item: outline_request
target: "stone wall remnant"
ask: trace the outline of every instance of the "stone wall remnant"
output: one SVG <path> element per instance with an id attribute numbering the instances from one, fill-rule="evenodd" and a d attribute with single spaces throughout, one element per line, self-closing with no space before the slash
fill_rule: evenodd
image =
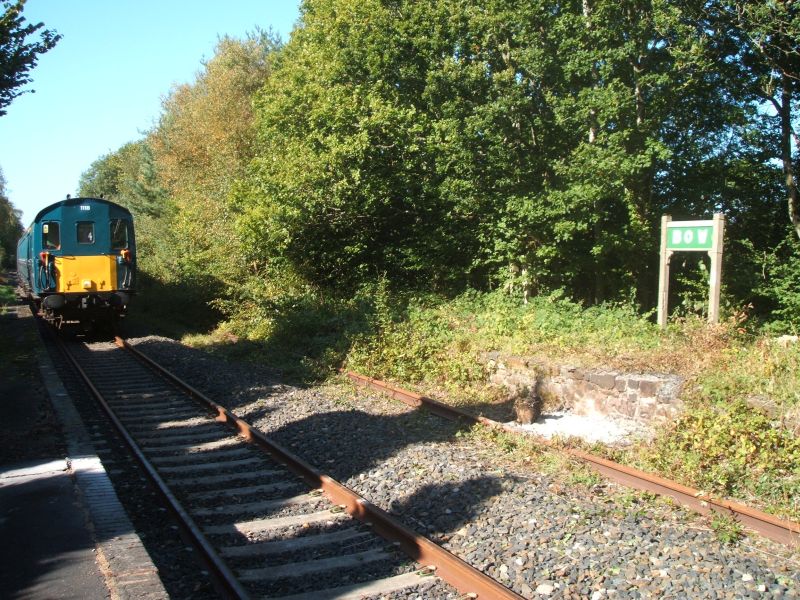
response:
<path id="1" fill-rule="evenodd" d="M 612 370 L 579 368 L 575 366 L 550 364 L 542 359 L 504 356 L 496 352 L 484 353 L 481 359 L 489 373 L 489 383 L 506 388 L 514 402 L 519 421 L 527 416 L 527 405 L 538 411 L 570 410 L 579 415 L 596 415 L 624 417 L 645 424 L 673 420 L 681 411 L 683 406 L 680 396 L 683 381 L 680 376 L 660 373 L 624 373 Z"/>

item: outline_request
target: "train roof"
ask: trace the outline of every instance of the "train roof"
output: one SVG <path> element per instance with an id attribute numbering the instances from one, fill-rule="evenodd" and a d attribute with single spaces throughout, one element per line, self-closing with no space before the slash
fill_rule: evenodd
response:
<path id="1" fill-rule="evenodd" d="M 39 221 L 42 216 L 58 207 L 69 206 L 73 206 L 85 203 L 90 200 L 93 203 L 103 203 L 121 210 L 130 215 L 130 211 L 126 208 L 120 205 L 102 198 L 82 197 L 78 198 L 69 198 L 52 204 L 40 210 L 34 219 L 34 223 Z"/>

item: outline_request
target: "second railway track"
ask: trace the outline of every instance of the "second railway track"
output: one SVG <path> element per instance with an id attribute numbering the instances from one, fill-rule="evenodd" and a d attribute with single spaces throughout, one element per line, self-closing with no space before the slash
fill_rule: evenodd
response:
<path id="1" fill-rule="evenodd" d="M 516 598 L 520 597 L 394 521 L 385 513 L 269 441 L 238 418 L 187 386 L 172 381 L 154 365 L 119 340 L 115 342 L 84 344 L 76 342 L 65 344 L 64 350 L 113 421 L 201 554 L 218 585 L 227 596 L 304 599 L 385 597 L 395 594 L 399 597 L 459 598 L 463 592 L 482 598 Z M 457 585 L 461 592 L 443 582 L 437 574 Z"/>

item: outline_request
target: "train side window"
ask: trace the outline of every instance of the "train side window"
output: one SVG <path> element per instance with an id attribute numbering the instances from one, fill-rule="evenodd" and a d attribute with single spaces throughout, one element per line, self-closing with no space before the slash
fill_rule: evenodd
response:
<path id="1" fill-rule="evenodd" d="M 128 248 L 128 232 L 126 220 L 117 219 L 110 222 L 111 242 L 111 250 L 118 250 Z"/>
<path id="2" fill-rule="evenodd" d="M 77 222 L 77 238 L 79 244 L 93 244 L 95 239 L 94 230 L 94 222 Z"/>
<path id="3" fill-rule="evenodd" d="M 60 223 L 51 221 L 42 224 L 42 241 L 44 249 L 60 249 Z"/>

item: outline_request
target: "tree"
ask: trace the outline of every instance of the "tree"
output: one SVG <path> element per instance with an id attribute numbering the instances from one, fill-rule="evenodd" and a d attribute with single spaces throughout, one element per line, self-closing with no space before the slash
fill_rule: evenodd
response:
<path id="1" fill-rule="evenodd" d="M 306 0 L 290 42 L 282 49 L 261 35 L 241 42 L 224 39 L 192 84 L 176 87 L 165 101 L 161 119 L 130 164 L 127 150 L 86 179 L 87 186 L 103 188 L 104 169 L 149 185 L 120 195 L 140 200 L 158 187 L 167 213 L 161 230 L 171 233 L 169 273 L 217 295 L 227 283 L 255 306 L 270 306 L 268 300 L 318 291 L 346 295 L 377 278 L 415 289 L 457 294 L 466 287 L 488 289 L 521 278 L 531 293 L 559 291 L 587 303 L 636 299 L 644 307 L 654 305 L 659 222 L 665 212 L 680 220 L 726 213 L 730 235 L 728 289 L 741 302 L 777 296 L 757 279 L 782 270 L 754 268 L 789 232 L 776 191 L 783 168 L 792 220 L 797 218 L 792 141 L 797 112 L 796 21 L 790 2 L 770 0 L 765 8 L 737 0 L 530 0 Z"/>
<path id="2" fill-rule="evenodd" d="M 155 172 L 154 162 L 151 148 L 144 140 L 125 144 L 117 150 L 97 159 L 81 176 L 79 183 L 79 195 L 86 197 L 103 197 L 127 207 L 136 216 L 159 217 L 166 209 L 166 201 L 164 191 L 159 186 Z"/>
<path id="3" fill-rule="evenodd" d="M 759 101 L 769 102 L 775 112 L 775 118 L 769 120 L 776 122 L 779 135 L 779 159 L 782 165 L 785 184 L 789 220 L 800 238 L 800 193 L 798 189 L 797 170 L 792 147 L 800 147 L 800 139 L 795 128 L 795 118 L 793 113 L 800 91 L 800 9 L 794 0 L 778 0 L 774 2 L 754 3 L 730 0 L 720 4 L 725 17 L 738 29 L 738 36 L 743 42 L 741 62 L 745 68 L 749 68 L 753 92 Z"/>
<path id="4" fill-rule="evenodd" d="M 17 97 L 26 91 L 18 89 L 32 81 L 29 72 L 37 65 L 38 56 L 53 48 L 62 37 L 55 32 L 44 28 L 44 23 L 27 24 L 22 14 L 26 0 L 18 0 L 14 2 L 3 0 L 2 5 L 3 13 L 0 19 L 0 116 L 5 115 L 7 106 Z M 30 42 L 28 37 L 38 33 L 38 40 Z"/>
<path id="5" fill-rule="evenodd" d="M 12 267 L 12 258 L 16 253 L 16 244 L 23 231 L 23 227 L 21 223 L 22 212 L 14 208 L 7 196 L 5 187 L 6 183 L 1 170 L 0 171 L 0 267 L 5 268 Z"/>
<path id="6" fill-rule="evenodd" d="M 682 189 L 681 168 L 697 169 L 725 152 L 724 136 L 734 107 L 725 97 L 718 75 L 687 66 L 687 55 L 707 41 L 694 39 L 681 9 L 666 1 L 622 0 L 531 1 L 479 0 L 464 3 L 451 0 L 398 1 L 310 0 L 304 4 L 302 20 L 271 79 L 257 100 L 260 134 L 244 222 L 253 236 L 250 244 L 313 283 L 352 286 L 383 273 L 399 283 L 456 291 L 465 285 L 488 287 L 502 282 L 510 268 L 525 274 L 533 290 L 566 289 L 574 297 L 593 302 L 630 297 L 630 290 L 651 289 L 659 219 L 666 206 L 689 212 L 692 189 Z M 710 199 L 695 203 L 708 215 L 715 209 Z"/>
<path id="7" fill-rule="evenodd" d="M 147 138 L 159 181 L 172 206 L 170 229 L 174 240 L 172 251 L 178 257 L 180 273 L 208 287 L 218 287 L 218 281 L 234 277 L 230 273 L 237 268 L 238 242 L 234 228 L 233 211 L 228 196 L 236 179 L 242 176 L 253 155 L 256 132 L 251 98 L 270 76 L 274 54 L 282 44 L 272 32 L 259 30 L 242 40 L 225 37 L 219 40 L 213 57 L 203 65 L 194 82 L 176 87 L 164 101 L 160 122 Z M 208 289 L 209 295 L 217 291 Z"/>
<path id="8" fill-rule="evenodd" d="M 777 160 L 782 166 L 789 221 L 800 238 L 800 192 L 798 188 L 795 151 L 800 145 L 800 139 L 796 130 L 796 111 L 800 90 L 800 6 L 793 0 L 773 0 L 762 2 L 752 2 L 745 0 L 707 0 L 695 14 L 700 29 L 727 41 L 725 46 L 715 48 L 718 68 L 724 68 L 729 77 L 728 90 L 741 102 L 749 105 L 754 120 L 760 119 L 762 131 L 772 131 L 773 135 L 762 136 L 762 150 L 772 155 L 766 160 Z"/>

